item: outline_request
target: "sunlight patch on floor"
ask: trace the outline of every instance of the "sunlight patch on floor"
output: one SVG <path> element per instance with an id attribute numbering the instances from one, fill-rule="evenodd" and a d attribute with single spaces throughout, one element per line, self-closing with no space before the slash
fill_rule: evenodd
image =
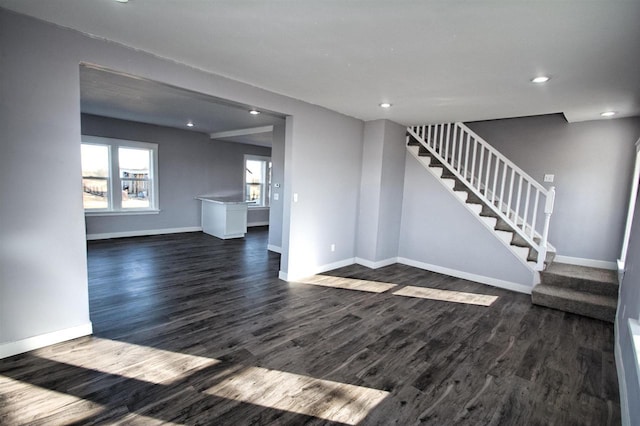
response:
<path id="1" fill-rule="evenodd" d="M 93 337 L 92 339 L 83 340 L 71 350 L 61 352 L 55 351 L 55 346 L 41 349 L 34 353 L 39 357 L 88 369 L 96 370 L 104 373 L 142 380 L 150 383 L 163 384 L 174 382 L 194 372 L 219 363 L 220 361 L 215 359 L 170 351 L 123 342 Z"/>
<path id="2" fill-rule="evenodd" d="M 433 300 L 485 306 L 491 306 L 498 298 L 498 296 L 486 295 L 447 290 L 412 286 L 407 286 L 392 293 L 393 295 L 421 298 Z"/>
<path id="3" fill-rule="evenodd" d="M 0 424 L 12 425 L 27 424 L 39 418 L 39 413 L 45 412 L 50 416 L 64 412 L 65 417 L 70 423 L 79 422 L 103 413 L 106 407 L 97 403 L 64 393 L 43 388 L 39 386 L 0 375 Z M 42 407 L 44 400 L 46 405 L 46 410 Z"/>
<path id="4" fill-rule="evenodd" d="M 320 286 L 354 290 L 376 293 L 381 293 L 397 286 L 394 284 L 356 279 L 323 275 L 315 275 L 298 281 L 296 281 L 301 283 Z"/>
<path id="5" fill-rule="evenodd" d="M 311 416 L 325 420 L 353 425 L 357 424 L 388 395 L 386 391 L 320 379 L 292 373 L 256 367 L 247 367 L 205 391 L 205 393 L 228 399 L 240 401 L 275 409 Z"/>
<path id="6" fill-rule="evenodd" d="M 231 370 L 225 369 L 224 379 L 203 392 L 221 398 L 243 402 L 347 424 L 357 424 L 389 394 L 385 391 L 332 381 L 318 379 L 308 376 L 259 367 L 234 365 L 230 364 Z M 223 362 L 219 360 L 122 342 L 93 337 L 79 340 L 75 345 L 66 344 L 63 349 L 55 345 L 35 351 L 34 355 L 44 359 L 110 374 L 157 384 L 169 385 L 189 375 L 208 374 L 201 369 Z M 77 403 L 100 408 L 97 404 L 76 397 L 42 389 L 30 384 L 17 381 L 0 376 L 1 379 L 15 387 L 29 389 L 15 394 L 16 401 L 28 410 L 28 400 L 23 400 L 20 395 L 32 395 L 32 390 L 60 395 L 62 405 Z M 76 386 L 80 392 L 90 383 L 93 390 L 113 385 L 113 380 L 98 376 L 94 379 Z M 132 413 L 132 419 L 140 420 L 138 413 Z M 73 393 L 75 388 L 67 390 Z"/>

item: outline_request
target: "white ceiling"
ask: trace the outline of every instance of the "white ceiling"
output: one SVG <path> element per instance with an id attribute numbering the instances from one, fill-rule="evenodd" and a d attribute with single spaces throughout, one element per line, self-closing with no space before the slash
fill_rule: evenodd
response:
<path id="1" fill-rule="evenodd" d="M 563 112 L 570 121 L 597 119 L 603 110 L 619 110 L 619 116 L 640 115 L 640 0 L 484 0 L 360 1 L 326 0 L 237 1 L 131 0 L 126 5 L 109 0 L 0 0 L 0 6 L 152 53 L 366 120 L 386 118 L 405 124 L 452 121 L 468 121 Z M 532 85 L 529 80 L 540 73 L 553 77 L 546 85 Z M 377 105 L 385 100 L 394 104 L 390 110 L 382 110 Z"/>
<path id="2" fill-rule="evenodd" d="M 223 100 L 156 82 L 90 66 L 80 66 L 81 112 L 90 114 L 165 126 L 211 134 L 221 134 L 225 137 L 215 137 L 222 140 L 266 146 L 271 146 L 272 131 L 266 128 L 271 126 L 284 123 L 284 117 L 265 111 L 258 115 L 250 115 L 251 107 Z M 231 130 L 235 131 L 230 135 L 223 135 Z M 194 127 L 187 127 L 188 122 L 192 123 Z"/>

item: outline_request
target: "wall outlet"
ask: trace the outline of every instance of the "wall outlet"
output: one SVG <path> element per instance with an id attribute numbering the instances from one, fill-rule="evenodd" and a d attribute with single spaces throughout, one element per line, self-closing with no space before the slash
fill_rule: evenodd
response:
<path id="1" fill-rule="evenodd" d="M 335 244 L 331 244 L 330 248 L 331 252 L 335 252 Z"/>
<path id="2" fill-rule="evenodd" d="M 544 182 L 546 182 L 553 183 L 554 181 L 555 176 L 552 174 L 545 174 L 544 177 Z"/>

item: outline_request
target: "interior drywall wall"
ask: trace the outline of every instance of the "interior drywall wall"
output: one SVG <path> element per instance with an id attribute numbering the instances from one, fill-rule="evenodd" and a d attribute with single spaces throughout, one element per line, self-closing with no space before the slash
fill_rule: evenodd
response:
<path id="1" fill-rule="evenodd" d="M 363 147 L 358 224 L 357 243 L 357 257 L 372 262 L 376 261 L 379 215 L 382 160 L 383 156 L 384 126 L 384 120 L 366 121 L 363 131 Z"/>
<path id="2" fill-rule="evenodd" d="M 160 213 L 144 215 L 112 216 L 86 216 L 86 227 L 88 235 L 151 230 L 173 229 L 199 227 L 201 223 L 201 202 L 194 198 L 200 195 L 241 196 L 243 192 L 244 154 L 269 156 L 271 149 L 266 147 L 212 140 L 205 134 L 197 132 L 104 117 L 86 114 L 82 114 L 81 120 L 82 134 L 87 135 L 154 143 L 158 144 L 158 170 Z M 248 218 L 248 222 L 261 222 L 268 221 L 268 210 L 264 213 Z"/>
<path id="3" fill-rule="evenodd" d="M 281 250 L 282 242 L 283 205 L 284 201 L 283 196 L 284 187 L 285 147 L 285 125 L 274 125 L 272 136 L 271 158 L 272 162 L 272 179 L 271 198 L 269 214 L 269 245 L 272 249 Z"/>
<path id="4" fill-rule="evenodd" d="M 87 295 L 86 240 L 80 188 L 81 176 L 79 144 L 81 140 L 79 77 L 79 64 L 88 63 L 168 84 L 288 116 L 285 143 L 285 167 L 282 258 L 281 271 L 285 276 L 291 268 L 298 276 L 313 273 L 318 269 L 354 258 L 358 192 L 359 188 L 363 122 L 323 108 L 280 95 L 117 44 L 0 9 L 1 95 L 2 152 L 1 213 L 2 246 L 0 299 L 3 304 L 0 334 L 0 343 L 87 323 L 89 317 Z M 22 190 L 16 191 L 14 176 L 28 176 Z M 300 194 L 299 202 L 293 203 L 293 192 Z M 328 250 L 331 243 L 336 245 L 335 253 Z M 43 179 L 31 178 L 44 174 Z"/>
<path id="5" fill-rule="evenodd" d="M 634 144 L 640 134 L 640 118 L 624 118 L 575 123 L 567 123 L 562 114 L 467 123 L 470 128 L 541 183 L 546 173 L 555 175 L 554 184 L 542 183 L 547 186 L 556 185 L 556 197 L 555 210 L 551 220 L 549 240 L 556 248 L 559 255 L 612 262 L 619 256 L 623 237 L 635 151 Z"/>
<path id="6" fill-rule="evenodd" d="M 285 205 L 291 205 L 288 240 L 288 257 L 281 258 L 288 263 L 287 279 L 294 280 L 342 265 L 352 263 L 355 256 L 356 227 L 362 152 L 363 122 L 343 116 L 339 117 L 327 110 L 319 110 L 314 115 L 298 114 L 291 120 L 287 120 L 287 136 L 285 146 L 285 158 L 292 157 L 285 165 L 285 176 L 289 171 L 293 177 L 290 183 L 285 181 Z"/>
<path id="7" fill-rule="evenodd" d="M 77 60 L 74 54 L 63 48 L 69 40 L 68 33 L 50 39 L 47 32 L 25 30 L 22 25 L 31 25 L 36 21 L 18 19 L 0 10 L 0 201 L 0 346 L 89 324 L 89 314 L 84 219 L 80 186 L 80 117 Z"/>
<path id="8" fill-rule="evenodd" d="M 616 354 L 618 373 L 624 373 L 624 379 L 620 384 L 624 388 L 620 398 L 626 397 L 626 401 L 621 401 L 622 406 L 627 407 L 630 421 L 628 424 L 633 425 L 640 424 L 640 385 L 639 366 L 635 357 L 633 347 L 634 343 L 628 325 L 629 319 L 640 320 L 640 199 L 637 199 L 625 266 L 625 273 L 619 289 L 619 301 L 615 324 Z"/>
<path id="9" fill-rule="evenodd" d="M 405 154 L 405 128 L 388 120 L 377 120 L 365 122 L 363 137 L 362 169 L 360 187 L 360 195 L 357 244 L 357 257 L 370 266 L 375 266 L 377 262 L 385 261 L 397 257 L 403 194 Z"/>
<path id="10" fill-rule="evenodd" d="M 385 119 L 384 126 L 384 139 L 382 163 L 380 197 L 378 231 L 378 241 L 376 255 L 376 260 L 384 260 L 397 256 L 399 243 L 404 185 L 406 148 L 405 141 L 406 127 Z"/>
<path id="11" fill-rule="evenodd" d="M 525 288 L 531 288 L 533 284 L 533 273 L 501 242 L 495 237 L 491 230 L 482 225 L 475 216 L 448 189 L 407 151 L 406 159 L 403 206 L 399 248 L 399 257 L 413 261 L 451 270 L 515 284 Z"/>

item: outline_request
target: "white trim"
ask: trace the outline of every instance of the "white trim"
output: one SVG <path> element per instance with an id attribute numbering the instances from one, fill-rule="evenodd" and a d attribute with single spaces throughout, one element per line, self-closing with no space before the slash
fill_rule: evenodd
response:
<path id="1" fill-rule="evenodd" d="M 0 359 L 37 349 L 54 344 L 92 334 L 92 323 L 90 322 L 85 324 L 27 338 L 22 340 L 0 344 Z"/>
<path id="2" fill-rule="evenodd" d="M 619 399 L 621 411 L 621 422 L 623 426 L 631 426 L 630 416 L 629 411 L 626 378 L 619 338 L 620 336 L 617 317 L 616 319 L 615 324 L 615 335 L 616 335 L 614 351 L 617 375 L 619 384 L 619 393 L 620 391 Z"/>
<path id="3" fill-rule="evenodd" d="M 257 222 L 251 222 L 247 223 L 247 227 L 268 226 L 266 225 L 269 225 L 269 221 L 261 221 Z"/>
<path id="4" fill-rule="evenodd" d="M 158 235 L 178 233 L 197 232 L 202 231 L 202 227 L 198 226 L 196 227 L 168 228 L 163 229 L 141 230 L 119 232 L 107 233 L 87 234 L 87 240 L 97 240 L 117 238 Z"/>
<path id="5" fill-rule="evenodd" d="M 85 216 L 116 216 L 139 215 L 146 215 L 159 214 L 162 210 L 153 209 L 151 210 L 117 210 L 109 211 L 105 210 L 103 211 L 85 210 Z"/>
<path id="6" fill-rule="evenodd" d="M 522 284 L 479 275 L 457 270 L 400 257 L 398 257 L 398 263 L 434 272 L 451 276 L 497 287 L 530 295 L 533 287 Z"/>
<path id="7" fill-rule="evenodd" d="M 568 264 L 582 266 L 604 269 L 613 270 L 617 270 L 618 268 L 616 262 L 599 260 L 566 256 L 560 255 L 556 255 L 554 259 L 555 262 Z"/>
<path id="8" fill-rule="evenodd" d="M 378 261 L 372 261 L 357 257 L 355 259 L 355 263 L 362 265 L 371 269 L 376 269 L 387 266 L 397 263 L 397 257 L 390 258 Z"/>
<path id="9" fill-rule="evenodd" d="M 281 247 L 270 244 L 268 244 L 267 249 L 270 251 L 277 253 L 282 253 L 282 249 Z"/>
<path id="10" fill-rule="evenodd" d="M 289 281 L 287 272 L 279 271 L 278 278 L 281 280 L 289 282 L 287 281 Z"/>
<path id="11" fill-rule="evenodd" d="M 617 262 L 617 271 L 618 281 L 619 285 L 622 285 L 622 281 L 624 276 L 625 268 L 625 262 L 620 259 L 618 259 Z"/>
<path id="12" fill-rule="evenodd" d="M 264 126 L 251 128 L 235 130 L 218 132 L 210 133 L 209 135 L 211 139 L 217 139 L 233 137 L 264 133 L 273 132 L 273 125 Z"/>
<path id="13" fill-rule="evenodd" d="M 109 198 L 109 208 L 95 210 L 89 209 L 85 209 L 85 213 L 107 213 L 138 212 L 145 212 L 137 214 L 157 214 L 159 211 L 159 174 L 158 151 L 158 144 L 154 143 L 137 141 L 108 137 L 85 135 L 81 135 L 81 144 L 107 146 L 108 148 L 110 173 L 107 179 Z M 149 177 L 148 179 L 150 186 L 149 208 L 133 209 L 129 209 L 122 207 L 122 182 L 130 179 L 120 177 L 120 170 L 118 152 L 119 148 L 127 148 L 148 150 L 150 155 L 149 172 Z"/>
<path id="14" fill-rule="evenodd" d="M 627 215 L 625 230 L 620 258 L 623 264 L 626 260 L 626 259 L 631 232 L 631 228 L 636 204 L 639 181 L 640 177 L 640 139 L 635 143 L 636 149 L 636 153 L 634 169 Z"/>
<path id="15" fill-rule="evenodd" d="M 631 376 L 636 377 L 638 386 L 640 386 L 640 322 L 633 318 L 628 318 L 628 327 L 629 335 L 631 339 L 631 344 L 634 357 L 634 361 L 633 368 L 635 370 L 635 374 L 631 374 Z"/>

